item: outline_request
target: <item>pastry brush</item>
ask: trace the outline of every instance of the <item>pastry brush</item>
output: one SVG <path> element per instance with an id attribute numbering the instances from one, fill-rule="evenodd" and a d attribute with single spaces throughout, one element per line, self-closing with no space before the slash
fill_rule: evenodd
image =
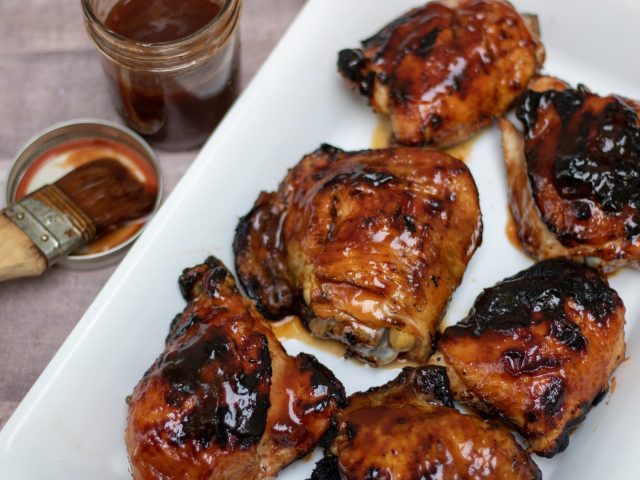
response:
<path id="1" fill-rule="evenodd" d="M 145 188 L 124 165 L 113 159 L 105 158 L 92 161 L 75 169 L 54 183 L 44 186 L 0 212 L 0 281 L 16 278 L 41 275 L 52 264 L 106 233 L 150 213 L 154 206 L 156 195 Z"/>

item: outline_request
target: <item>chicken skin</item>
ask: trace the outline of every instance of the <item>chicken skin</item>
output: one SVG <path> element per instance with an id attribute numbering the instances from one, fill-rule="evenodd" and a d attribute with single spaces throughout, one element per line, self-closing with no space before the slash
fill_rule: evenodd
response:
<path id="1" fill-rule="evenodd" d="M 583 420 L 590 408 L 600 400 L 608 388 L 609 377 L 624 358 L 624 307 L 620 298 L 597 271 L 566 259 L 554 259 L 541 262 L 487 289 L 477 298 L 469 315 L 457 325 L 447 328 L 439 339 L 432 363 L 447 366 L 455 398 L 500 417 L 511 424 L 528 440 L 531 450 L 543 456 L 550 457 L 564 450 L 569 443 L 569 435 Z"/>
<path id="2" fill-rule="evenodd" d="M 517 116 L 525 129 L 522 134 L 505 118 L 500 123 L 511 201 L 511 207 L 523 248 L 535 258 L 570 257 L 606 271 L 628 265 L 640 268 L 640 103 L 617 96 L 599 97 L 582 86 L 575 89 L 556 79 L 541 76 L 517 103 Z"/>
<path id="3" fill-rule="evenodd" d="M 252 210 L 239 222 L 234 243 L 238 276 L 247 293 L 269 318 L 278 318 L 286 314 L 298 314 L 313 335 L 340 340 L 348 346 L 348 353 L 376 365 L 390 362 L 400 354 L 412 360 L 426 360 L 431 349 L 433 334 L 453 292 L 460 282 L 468 262 L 481 240 L 482 225 L 476 186 L 468 168 L 460 161 L 444 153 L 413 148 L 402 148 L 347 152 L 325 145 L 305 158 L 287 174 L 277 193 L 261 193 Z"/>
<path id="4" fill-rule="evenodd" d="M 396 480 L 438 479 L 541 479 L 541 474 L 538 468 L 507 430 L 495 423 L 485 422 L 475 416 L 461 414 L 453 406 L 446 370 L 442 367 L 428 366 L 416 368 L 405 368 L 398 377 L 385 385 L 350 397 L 349 405 L 339 416 L 337 434 L 325 453 L 325 458 L 318 463 L 310 480 L 364 480 L 373 479 Z"/>
<path id="5" fill-rule="evenodd" d="M 390 115 L 395 141 L 400 144 L 446 147 L 464 140 L 490 124 L 494 118 L 501 116 L 522 92 L 544 61 L 544 49 L 538 39 L 536 17 L 519 15 L 508 2 L 500 0 L 453 0 L 449 1 L 433 1 L 412 10 L 389 24 L 372 37 L 362 42 L 362 49 L 346 49 L 339 52 L 337 68 L 348 84 L 366 98 L 377 113 Z"/>
<path id="6" fill-rule="evenodd" d="M 313 449 L 329 428 L 345 397 L 344 389 L 337 379 L 311 355 L 289 356 L 251 303 L 237 292 L 231 273 L 217 259 L 210 257 L 206 263 L 184 271 L 180 279 L 180 287 L 189 305 L 172 322 L 165 350 L 144 375 L 130 398 L 126 437 L 126 443 L 134 479 L 208 479 L 272 479 L 281 469 Z"/>

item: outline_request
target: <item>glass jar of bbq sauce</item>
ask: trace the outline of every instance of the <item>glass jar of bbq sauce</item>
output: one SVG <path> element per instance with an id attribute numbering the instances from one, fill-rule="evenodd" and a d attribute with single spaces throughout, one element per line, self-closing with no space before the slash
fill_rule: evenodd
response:
<path id="1" fill-rule="evenodd" d="M 104 70 L 108 78 L 112 97 L 120 114 L 129 125 L 157 147 L 169 150 L 183 150 L 198 147 L 205 141 L 231 105 L 239 92 L 240 56 L 239 19 L 243 0 L 81 0 L 87 31 L 100 52 Z"/>

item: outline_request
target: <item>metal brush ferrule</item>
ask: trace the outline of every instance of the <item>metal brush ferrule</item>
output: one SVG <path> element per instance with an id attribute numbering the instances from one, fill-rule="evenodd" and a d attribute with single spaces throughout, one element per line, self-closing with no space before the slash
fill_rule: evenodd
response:
<path id="1" fill-rule="evenodd" d="M 47 259 L 49 266 L 86 244 L 95 237 L 95 227 L 92 221 L 63 193 L 54 185 L 47 185 L 37 191 L 5 209 L 4 214 L 23 230 Z"/>

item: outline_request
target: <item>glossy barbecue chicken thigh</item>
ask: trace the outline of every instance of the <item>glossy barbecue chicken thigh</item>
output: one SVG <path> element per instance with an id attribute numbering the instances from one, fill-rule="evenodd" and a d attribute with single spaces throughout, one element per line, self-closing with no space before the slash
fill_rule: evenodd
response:
<path id="1" fill-rule="evenodd" d="M 495 423 L 485 422 L 475 416 L 461 414 L 453 407 L 448 379 L 444 367 L 427 366 L 418 368 L 405 368 L 398 377 L 385 385 L 350 397 L 349 406 L 338 416 L 337 435 L 325 451 L 325 458 L 317 464 L 310 480 L 368 480 L 373 479 L 396 480 L 441 479 L 540 479 L 541 474 L 538 468 L 507 430 Z"/>
<path id="2" fill-rule="evenodd" d="M 575 90 L 557 79 L 542 77 L 531 83 L 531 89 L 524 93 L 517 105 L 517 117 L 524 129 L 523 134 L 504 118 L 500 124 L 511 199 L 511 209 L 517 224 L 519 236 L 524 249 L 535 258 L 570 257 L 608 272 L 624 265 L 640 267 L 640 103 L 614 95 L 601 97 L 580 86 Z"/>
<path id="3" fill-rule="evenodd" d="M 550 457 L 564 450 L 569 443 L 569 435 L 583 420 L 590 408 L 599 401 L 607 390 L 610 375 L 624 358 L 624 306 L 617 294 L 597 271 L 583 265 L 562 258 L 541 262 L 485 290 L 477 299 L 469 315 L 458 324 L 447 328 L 439 340 L 432 362 L 447 366 L 455 398 L 498 416 L 514 426 L 528 440 L 531 450 L 543 456 Z"/>
<path id="4" fill-rule="evenodd" d="M 434 1 L 412 10 L 390 23 L 374 36 L 363 41 L 361 49 L 344 49 L 338 55 L 338 70 L 347 82 L 367 99 L 377 113 L 390 115 L 395 141 L 400 144 L 446 147 L 466 139 L 502 115 L 522 92 L 544 61 L 544 49 L 538 38 L 536 17 L 519 15 L 509 3 L 501 0 L 454 0 L 450 1 Z"/>
<path id="5" fill-rule="evenodd" d="M 251 302 L 243 298 L 237 291 L 231 273 L 216 259 L 210 256 L 206 263 L 184 271 L 180 279 L 180 287 L 189 305 L 172 323 L 164 351 L 145 374 L 130 397 L 126 443 L 134 479 L 225 479 L 270 479 L 286 466 L 313 449 L 328 429 L 345 397 L 343 387 L 330 372 L 310 355 L 289 356 Z"/>
<path id="6" fill-rule="evenodd" d="M 305 158 L 287 174 L 277 193 L 261 193 L 252 210 L 238 224 L 234 246 L 237 272 L 244 288 L 268 317 L 277 318 L 287 314 L 298 314 L 313 335 L 340 340 L 348 346 L 348 353 L 376 365 L 390 362 L 400 354 L 412 360 L 426 360 L 431 349 L 432 337 L 453 292 L 460 282 L 468 262 L 481 240 L 482 226 L 476 186 L 468 168 L 460 161 L 444 153 L 414 148 L 402 148 L 347 152 L 325 145 Z"/>

